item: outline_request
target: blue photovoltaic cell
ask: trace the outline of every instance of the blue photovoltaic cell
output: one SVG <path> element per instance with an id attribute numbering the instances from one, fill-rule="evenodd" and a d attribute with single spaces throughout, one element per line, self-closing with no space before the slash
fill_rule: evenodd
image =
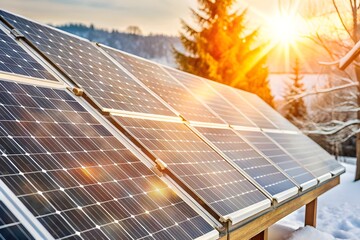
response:
<path id="1" fill-rule="evenodd" d="M 16 74 L 24 75 L 25 76 L 48 80 L 57 81 L 47 70 L 32 57 L 21 47 L 17 44 L 15 40 L 8 36 L 5 32 L 0 29 L 0 71 Z"/>
<path id="2" fill-rule="evenodd" d="M 224 122 L 212 113 L 197 99 L 183 86 L 174 79 L 156 64 L 118 51 L 107 48 L 104 48 L 106 52 L 110 54 L 114 59 L 122 65 L 137 78 L 143 82 L 149 88 L 163 99 L 184 117 L 187 121 L 193 121 L 225 124 Z"/>
<path id="3" fill-rule="evenodd" d="M 285 118 L 282 115 L 267 104 L 259 97 L 257 95 L 243 91 L 236 89 L 232 89 L 246 99 L 247 102 L 252 106 L 258 110 L 268 118 L 276 127 L 280 129 L 285 130 L 300 131 L 296 127 Z"/>
<path id="4" fill-rule="evenodd" d="M 257 127 L 252 123 L 240 112 L 233 106 L 224 98 L 210 87 L 207 83 L 210 80 L 203 79 L 194 75 L 193 75 L 170 68 L 166 68 L 166 72 L 167 71 L 180 82 L 199 99 L 226 122 L 231 125 L 244 126 L 253 127 Z"/>
<path id="5" fill-rule="evenodd" d="M 220 216 L 224 216 L 235 212 L 260 202 L 267 198 L 232 166 L 204 142 L 185 125 L 181 123 L 120 117 L 114 116 L 117 121 L 145 147 L 156 157 L 166 163 L 169 170 L 173 172 L 182 182 L 188 186 L 209 206 Z"/>
<path id="6" fill-rule="evenodd" d="M 242 112 L 245 116 L 257 125 L 258 127 L 263 128 L 267 128 L 271 129 L 278 128 L 273 124 L 261 113 L 255 108 L 252 106 L 246 101 L 244 99 L 239 93 L 238 91 L 231 87 L 226 85 L 211 81 L 207 82 L 220 94 L 232 104 L 236 107 L 238 111 Z"/>
<path id="7" fill-rule="evenodd" d="M 177 195 L 85 109 L 65 91 L 0 81 L 0 178 L 49 232 L 56 239 L 70 238 L 75 239 L 136 239 L 140 238 L 159 239 L 192 239 L 213 231 L 212 227 Z"/>
<path id="8" fill-rule="evenodd" d="M 318 145 L 305 135 L 299 134 L 272 133 L 271 133 L 267 133 L 267 135 L 283 148 L 303 166 L 315 176 L 319 177 L 332 171 L 343 168 L 334 158 Z"/>
<path id="9" fill-rule="evenodd" d="M 11 212 L 1 200 L 0 203 L 0 239 L 3 240 L 30 240 L 34 239 L 32 236 L 19 221 Z"/>
<path id="10" fill-rule="evenodd" d="M 203 127 L 194 127 L 223 153 L 237 165 L 248 174 L 261 186 L 269 193 L 274 196 L 296 186 L 282 173 L 248 144 L 231 129 L 226 129 Z"/>
<path id="11" fill-rule="evenodd" d="M 277 145 L 267 136 L 262 132 L 236 130 L 240 135 L 248 140 L 254 146 L 277 165 L 290 176 L 300 185 L 309 181 L 310 181 L 316 178 L 295 160 L 295 159 L 285 152 Z"/>
<path id="12" fill-rule="evenodd" d="M 89 42 L 43 25 L 38 24 L 11 14 L 4 11 L 0 11 L 0 15 L 21 32 L 43 53 L 59 68 L 63 70 L 79 87 L 83 88 L 88 95 L 95 100 L 98 105 L 103 108 L 134 112 L 172 116 L 176 115 L 171 111 L 145 89 L 132 79 L 122 70 L 112 62 L 94 46 Z"/>

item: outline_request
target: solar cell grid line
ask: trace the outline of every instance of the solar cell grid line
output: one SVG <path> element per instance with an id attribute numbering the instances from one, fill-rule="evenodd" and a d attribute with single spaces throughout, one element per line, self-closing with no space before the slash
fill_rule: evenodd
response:
<path id="1" fill-rule="evenodd" d="M 309 138 L 302 134 L 274 133 L 276 132 L 266 132 L 267 137 L 268 136 L 285 151 L 298 161 L 301 165 L 314 175 L 321 182 L 331 178 L 332 174 L 337 175 L 341 173 L 345 170 L 333 157 Z"/>
<path id="2" fill-rule="evenodd" d="M 203 122 L 207 122 L 219 124 L 225 124 L 225 122 L 208 110 L 206 105 L 204 105 L 197 99 L 182 85 L 155 63 L 149 61 L 108 47 L 102 47 L 104 51 L 109 54 L 112 58 L 124 67 L 136 78 L 142 82 L 170 105 L 178 112 L 180 113 L 182 117 L 189 121 Z"/>
<path id="3" fill-rule="evenodd" d="M 256 125 L 234 107 L 224 98 L 210 87 L 205 81 L 210 81 L 175 69 L 167 67 L 162 68 L 175 78 L 197 97 L 199 99 L 226 122 L 231 125 L 245 126 L 250 127 L 256 127 Z"/>
<path id="4" fill-rule="evenodd" d="M 270 207 L 270 200 L 264 195 L 237 170 L 212 149 L 201 139 L 189 129 L 186 125 L 181 122 L 174 122 L 124 117 L 120 116 L 112 115 L 113 119 L 129 134 L 145 148 L 159 164 L 172 174 L 208 206 L 220 217 L 225 220 L 230 219 L 234 224 Z"/>
<path id="5" fill-rule="evenodd" d="M 191 239 L 210 234 L 213 238 L 214 231 L 213 227 L 180 198 L 177 194 L 131 152 L 66 91 L 8 82 L 0 81 L 0 144 L 1 148 L 0 165 L 0 178 L 55 239 L 63 239 L 67 238 L 84 239 L 94 235 L 98 239 L 136 239 L 146 237 L 157 239 L 164 237 L 168 239 Z"/>
<path id="6" fill-rule="evenodd" d="M 8 36 L 4 30 L 3 31 L 0 26 L 0 72 L 8 73 L 25 76 L 33 78 L 51 81 L 58 81 L 50 73 L 18 44 L 12 37 Z"/>
<path id="7" fill-rule="evenodd" d="M 175 114 L 138 83 L 112 62 L 96 47 L 88 41 L 53 28 L 25 19 L 2 10 L 0 10 L 0 15 L 15 28 L 19 30 L 31 44 L 53 64 L 55 68 L 66 76 L 86 93 L 99 107 L 108 111 L 112 110 L 125 111 L 131 113 L 156 114 L 168 116 L 175 116 Z"/>
<path id="8" fill-rule="evenodd" d="M 300 130 L 278 112 L 267 104 L 258 96 L 254 94 L 244 91 L 237 89 L 233 89 L 234 91 L 238 93 L 251 105 L 255 108 L 256 108 L 264 115 L 275 125 L 280 129 L 284 130 L 293 131 L 298 131 Z"/>
<path id="9" fill-rule="evenodd" d="M 272 196 L 279 203 L 297 194 L 298 192 L 298 187 L 293 183 L 293 179 L 289 179 L 285 174 L 263 156 L 235 132 L 229 128 L 221 128 L 198 126 L 193 126 L 204 138 L 206 140 L 210 142 L 220 152 L 237 165 L 240 169 L 244 171 Z"/>
<path id="10" fill-rule="evenodd" d="M 317 185 L 317 181 L 315 177 L 307 170 L 295 159 L 283 150 L 264 134 L 263 132 L 257 131 L 233 130 L 238 134 L 249 141 L 254 146 L 285 172 L 290 176 L 302 187 L 302 191 L 306 190 L 311 187 Z"/>
<path id="11" fill-rule="evenodd" d="M 212 81 L 208 81 L 207 83 L 224 98 L 228 100 L 233 106 L 237 108 L 237 110 L 241 112 L 246 116 L 260 128 L 277 129 L 277 127 L 262 114 L 255 108 L 246 102 L 243 97 L 242 97 L 231 87 L 224 84 L 219 83 Z"/>
<path id="12" fill-rule="evenodd" d="M 35 239 L 27 230 L 23 225 L 13 214 L 7 206 L 0 199 L 0 239 L 28 240 L 35 240 Z"/>
<path id="13" fill-rule="evenodd" d="M 0 178 L 0 202 L 2 202 L 6 208 L 8 213 L 9 211 L 14 218 L 17 219 L 17 224 L 21 224 L 21 229 L 25 229 L 27 234 L 33 238 L 30 239 L 42 239 L 55 240 L 50 234 L 30 212 L 20 201 L 5 184 Z M 20 231 L 21 239 L 28 239 Z M 5 214 L 3 212 L 0 217 Z M 5 231 L 5 235 L 9 233 Z M 9 238 L 12 239 L 17 239 L 15 238 Z"/>

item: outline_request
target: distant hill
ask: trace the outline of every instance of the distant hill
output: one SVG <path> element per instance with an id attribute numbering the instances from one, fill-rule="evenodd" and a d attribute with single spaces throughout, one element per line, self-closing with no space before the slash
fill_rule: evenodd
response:
<path id="1" fill-rule="evenodd" d="M 92 25 L 88 26 L 81 24 L 75 24 L 71 23 L 54 27 L 90 40 L 94 42 L 98 42 L 111 47 L 157 62 L 173 67 L 176 66 L 174 58 L 172 54 L 172 46 L 174 46 L 178 49 L 181 49 L 181 43 L 178 37 L 163 35 L 159 34 L 141 35 L 133 34 L 125 32 L 121 32 L 116 30 L 109 31 L 97 28 Z"/>

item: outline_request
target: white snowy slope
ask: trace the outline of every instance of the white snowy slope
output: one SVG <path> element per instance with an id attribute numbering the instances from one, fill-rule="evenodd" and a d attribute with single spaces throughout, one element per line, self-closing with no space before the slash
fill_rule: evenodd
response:
<path id="1" fill-rule="evenodd" d="M 318 203 L 318 208 L 317 229 L 310 227 L 303 227 L 305 209 L 302 208 L 278 222 L 278 223 L 269 229 L 269 240 L 330 240 L 337 239 L 360 240 L 360 181 L 356 182 L 353 181 L 354 178 L 355 166 L 350 164 L 343 164 L 346 168 L 346 173 L 341 176 L 341 184 L 320 197 Z"/>

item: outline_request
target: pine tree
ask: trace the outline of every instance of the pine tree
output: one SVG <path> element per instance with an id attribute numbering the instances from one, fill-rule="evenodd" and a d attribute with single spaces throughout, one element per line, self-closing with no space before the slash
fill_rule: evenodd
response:
<path id="1" fill-rule="evenodd" d="M 293 69 L 293 76 L 291 77 L 292 83 L 289 87 L 289 91 L 287 95 L 285 98 L 286 101 L 290 102 L 289 105 L 287 113 L 285 117 L 296 124 L 305 119 L 306 115 L 306 107 L 302 98 L 293 98 L 305 91 L 304 86 L 302 81 L 303 77 L 301 74 L 301 70 L 300 63 L 298 57 L 297 59 L 296 57 L 295 62 Z"/>
<path id="2" fill-rule="evenodd" d="M 258 30 L 250 31 L 246 27 L 246 9 L 240 13 L 231 11 L 236 0 L 198 0 L 199 10 L 191 9 L 193 15 L 200 30 L 193 28 L 182 20 L 183 30 L 180 36 L 181 41 L 185 49 L 185 53 L 178 51 L 174 48 L 174 54 L 179 67 L 182 70 L 238 88 L 254 93 L 262 98 L 268 103 L 272 105 L 272 96 L 269 88 L 268 79 L 268 70 L 266 66 L 266 55 L 264 49 L 266 45 L 257 45 Z"/>

